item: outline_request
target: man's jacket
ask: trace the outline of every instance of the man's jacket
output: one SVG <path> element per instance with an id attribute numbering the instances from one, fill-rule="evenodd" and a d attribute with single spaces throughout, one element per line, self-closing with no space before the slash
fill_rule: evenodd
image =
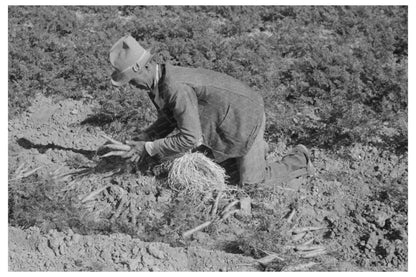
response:
<path id="1" fill-rule="evenodd" d="M 184 152 L 202 144 L 212 150 L 216 161 L 222 161 L 229 158 L 244 156 L 250 148 L 259 131 L 264 113 L 264 105 L 262 97 L 243 83 L 227 75 L 204 69 L 178 67 L 167 64 L 161 65 L 162 75 L 158 85 L 159 101 L 152 100 L 158 110 L 158 118 L 145 132 L 153 142 L 153 148 L 158 155 L 166 156 Z M 178 131 L 175 135 L 168 136 L 176 127 Z"/>

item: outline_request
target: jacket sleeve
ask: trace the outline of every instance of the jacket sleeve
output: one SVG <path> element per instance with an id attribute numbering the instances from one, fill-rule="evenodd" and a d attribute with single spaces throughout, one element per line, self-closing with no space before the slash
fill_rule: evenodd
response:
<path id="1" fill-rule="evenodd" d="M 168 118 L 164 113 L 159 111 L 157 120 L 142 132 L 146 135 L 146 140 L 154 140 L 166 137 L 169 134 L 174 130 L 176 126 L 176 122 L 175 122 L 171 119 Z"/>
<path id="2" fill-rule="evenodd" d="M 198 109 L 198 103 L 196 95 L 192 88 L 186 85 L 181 84 L 169 89 L 170 91 L 166 96 L 166 105 L 172 112 L 175 120 L 178 133 L 172 136 L 157 140 L 153 142 L 153 153 L 163 156 L 167 156 L 185 152 L 201 144 L 202 142 L 202 133 Z"/>

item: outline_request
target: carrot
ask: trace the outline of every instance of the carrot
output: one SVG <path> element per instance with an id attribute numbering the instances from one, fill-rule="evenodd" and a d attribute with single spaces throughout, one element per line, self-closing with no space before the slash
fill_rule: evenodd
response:
<path id="1" fill-rule="evenodd" d="M 318 230 L 327 229 L 327 227 L 315 227 L 311 226 L 309 227 L 302 227 L 293 229 L 292 233 L 296 234 L 304 232 L 314 231 Z"/>
<path id="2" fill-rule="evenodd" d="M 203 229 L 209 226 L 212 222 L 213 221 L 209 221 L 205 222 L 190 230 L 183 233 L 182 237 L 186 238 L 190 236 L 194 233 Z"/>
<path id="3" fill-rule="evenodd" d="M 325 247 L 324 246 L 316 245 L 309 246 L 307 245 L 300 245 L 295 247 L 295 250 L 300 251 L 308 251 L 321 250 L 325 250 Z"/>
<path id="4" fill-rule="evenodd" d="M 304 252 L 301 252 L 301 256 L 304 258 L 310 258 L 320 255 L 326 254 L 326 250 L 324 249 L 325 250 L 319 249 L 316 250 Z"/>

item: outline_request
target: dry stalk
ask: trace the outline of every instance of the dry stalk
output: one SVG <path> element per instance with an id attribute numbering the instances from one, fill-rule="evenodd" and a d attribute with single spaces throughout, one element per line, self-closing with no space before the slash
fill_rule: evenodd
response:
<path id="1" fill-rule="evenodd" d="M 277 255 L 278 254 L 273 253 L 269 255 L 257 260 L 258 263 L 264 266 L 266 266 L 271 263 L 277 259 L 281 261 L 284 261 L 284 259 Z"/>
<path id="2" fill-rule="evenodd" d="M 95 199 L 93 198 L 95 197 L 104 190 L 108 188 L 109 187 L 111 186 L 109 185 L 107 185 L 92 192 L 81 200 L 82 203 L 84 203 L 88 201 Z"/>
<path id="3" fill-rule="evenodd" d="M 316 250 L 304 252 L 300 252 L 301 257 L 306 258 L 310 258 L 325 254 L 326 254 L 326 250 L 324 249 L 318 249 Z"/>
<path id="4" fill-rule="evenodd" d="M 61 189 L 61 192 L 66 192 L 72 189 L 73 189 L 74 186 L 76 182 L 76 180 L 73 180 L 69 182 L 65 187 Z"/>
<path id="5" fill-rule="evenodd" d="M 304 231 L 303 233 L 299 233 L 292 236 L 292 241 L 296 242 L 297 241 L 301 240 L 306 234 Z"/>
<path id="6" fill-rule="evenodd" d="M 277 185 L 273 187 L 284 190 L 291 191 L 295 192 L 296 190 L 291 188 L 287 188 L 280 186 Z"/>
<path id="7" fill-rule="evenodd" d="M 110 219 L 114 219 L 118 218 L 123 210 L 124 207 L 126 202 L 127 202 L 127 196 L 125 196 L 127 195 L 123 196 L 119 202 L 116 210 L 110 218 Z"/>
<path id="8" fill-rule="evenodd" d="M 16 170 L 14 175 L 16 176 L 14 178 L 9 181 L 12 181 L 22 179 L 28 177 L 33 174 L 43 166 L 40 166 L 32 170 L 29 170 L 29 168 L 24 168 L 25 164 L 26 163 L 22 163 Z"/>
<path id="9" fill-rule="evenodd" d="M 289 216 L 288 215 L 287 222 L 290 223 L 291 223 L 293 218 L 296 213 L 296 209 L 293 209 Z"/>
<path id="10" fill-rule="evenodd" d="M 136 226 L 137 222 L 137 209 L 135 207 L 135 201 L 131 201 L 130 204 L 130 212 L 132 220 L 132 225 L 135 226 Z"/>
<path id="11" fill-rule="evenodd" d="M 223 210 L 221 214 L 222 216 L 228 212 L 229 210 L 240 202 L 239 200 L 234 200 L 234 201 L 228 204 Z"/>
<path id="12" fill-rule="evenodd" d="M 28 172 L 25 172 L 22 177 L 24 178 L 29 176 L 33 174 L 38 170 L 43 167 L 41 166 L 38 167 Z"/>
<path id="13" fill-rule="evenodd" d="M 60 176 L 57 174 L 61 174 L 61 172 L 63 168 L 63 166 L 61 166 L 59 167 L 50 173 L 51 176 Z"/>
<path id="14" fill-rule="evenodd" d="M 103 173 L 101 177 L 103 179 L 111 177 L 116 174 L 120 172 L 123 169 L 119 168 L 114 170 L 113 170 L 109 172 Z"/>
<path id="15" fill-rule="evenodd" d="M 130 213 L 130 206 L 131 208 L 130 201 L 129 203 L 125 203 L 125 205 L 121 212 L 120 213 L 119 217 L 118 218 L 122 219 L 120 220 L 125 220 L 127 221 L 128 214 Z"/>
<path id="16" fill-rule="evenodd" d="M 21 163 L 18 167 L 15 172 L 15 175 L 17 175 L 17 174 L 22 172 L 24 167 L 26 164 L 24 161 L 23 163 Z"/>
<path id="17" fill-rule="evenodd" d="M 55 182 L 63 182 L 65 181 L 75 173 L 73 172 L 62 173 L 62 170 L 65 168 L 62 166 L 49 173 L 50 178 Z"/>
<path id="18" fill-rule="evenodd" d="M 298 245 L 300 246 L 296 246 L 295 249 L 297 251 L 310 251 L 321 250 L 325 250 L 325 247 L 324 246 L 316 245 L 308 246 L 310 245 Z"/>
<path id="19" fill-rule="evenodd" d="M 314 239 L 315 238 L 311 238 L 311 239 L 303 243 L 302 245 L 305 246 L 310 244 L 313 243 Z"/>
<path id="20" fill-rule="evenodd" d="M 220 222 L 225 220 L 231 216 L 232 215 L 240 211 L 240 209 L 235 209 L 237 210 L 233 210 L 228 212 L 224 214 L 223 215 L 220 219 L 219 222 L 220 220 Z"/>
<path id="21" fill-rule="evenodd" d="M 218 194 L 217 195 L 214 203 L 213 206 L 211 213 L 211 217 L 215 217 L 215 216 L 217 212 L 219 201 L 221 197 L 222 193 L 222 191 L 218 191 Z"/>

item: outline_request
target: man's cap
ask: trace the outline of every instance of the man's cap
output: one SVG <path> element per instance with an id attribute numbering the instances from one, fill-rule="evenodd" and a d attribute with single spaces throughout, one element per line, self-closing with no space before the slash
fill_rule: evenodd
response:
<path id="1" fill-rule="evenodd" d="M 111 76 L 111 81 L 113 85 L 117 86 L 121 86 L 129 82 L 133 78 L 137 71 L 141 70 L 148 62 L 152 57 L 149 50 L 144 49 L 132 36 L 126 35 L 120 39 L 112 46 L 109 57 L 111 65 L 113 66 L 115 70 Z"/>

